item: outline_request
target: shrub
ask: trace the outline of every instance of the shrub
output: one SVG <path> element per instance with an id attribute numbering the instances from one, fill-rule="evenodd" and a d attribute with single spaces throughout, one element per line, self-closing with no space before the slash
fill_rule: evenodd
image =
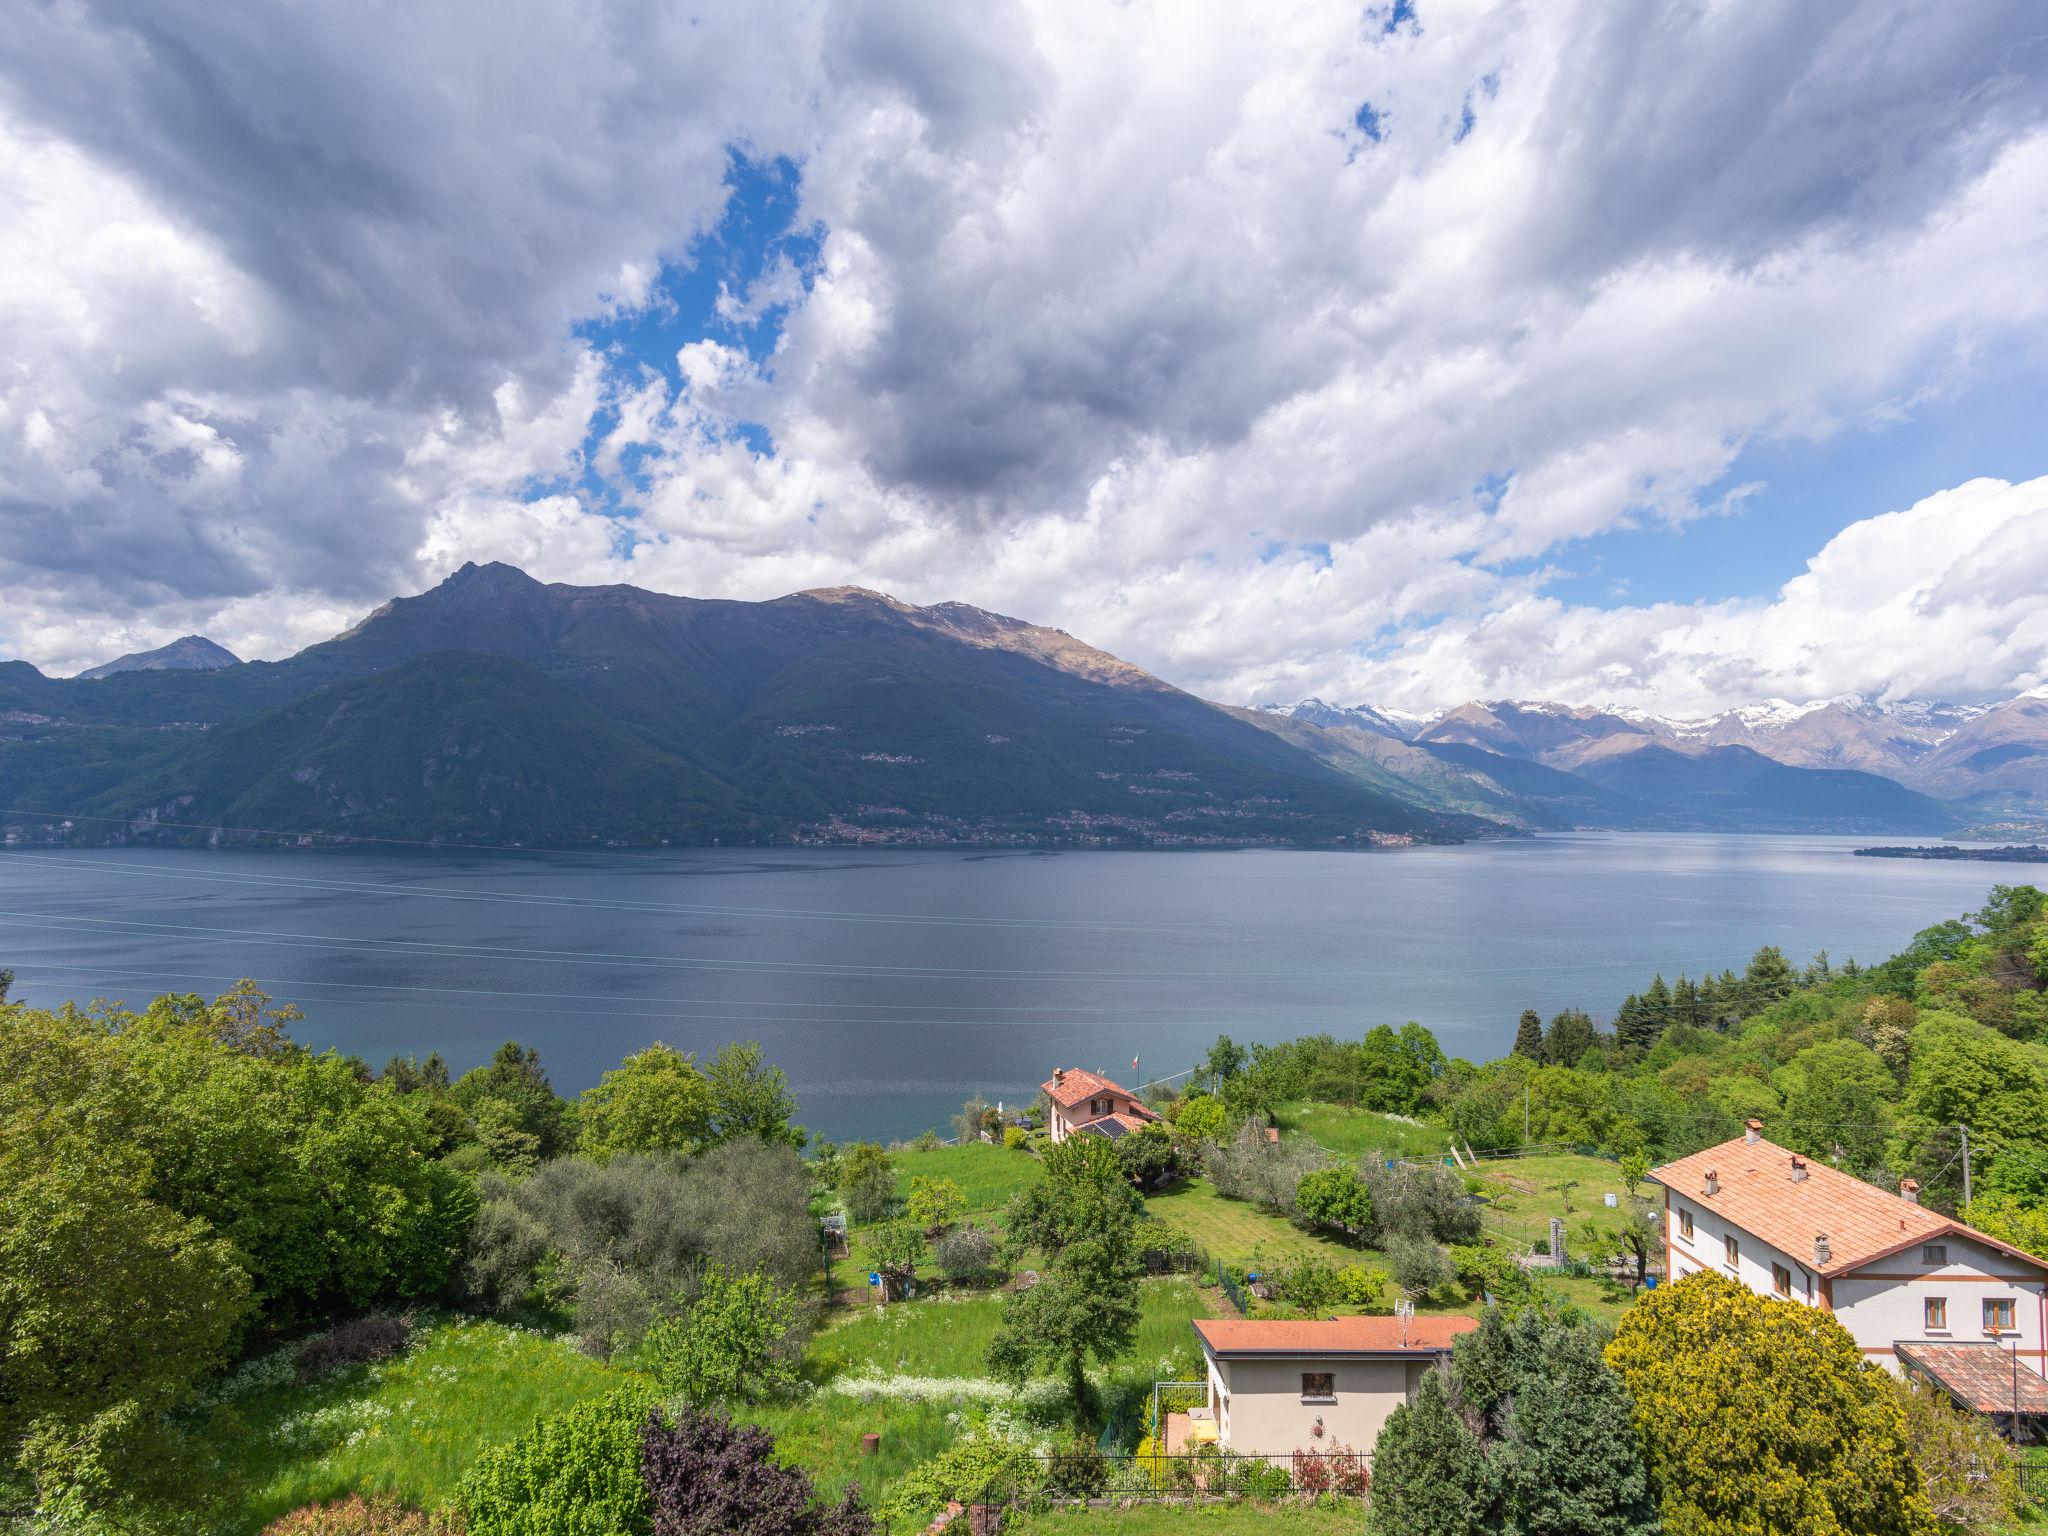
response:
<path id="1" fill-rule="evenodd" d="M 748 1536 L 870 1536 L 874 1520 L 859 1506 L 857 1485 L 848 1487 L 838 1505 L 820 1504 L 808 1473 L 775 1461 L 773 1437 L 759 1427 L 739 1427 L 719 1414 L 684 1408 L 669 1422 L 657 1411 L 649 1415 L 642 1430 L 640 1466 L 652 1511 L 654 1529 L 669 1536 L 743 1532 Z"/>
<path id="2" fill-rule="evenodd" d="M 1304 1174 L 1297 1184 L 1295 1205 L 1301 1219 L 1315 1226 L 1349 1234 L 1362 1235 L 1372 1227 L 1373 1207 L 1367 1188 L 1350 1169 L 1330 1168 Z"/>
<path id="3" fill-rule="evenodd" d="M 649 1536 L 652 1508 L 641 1471 L 641 1436 L 650 1408 L 650 1395 L 642 1388 L 630 1388 L 537 1420 L 527 1433 L 511 1443 L 486 1449 L 460 1483 L 455 1501 L 466 1520 L 469 1536 Z"/>
<path id="4" fill-rule="evenodd" d="M 920 1152 L 929 1152 L 937 1149 L 940 1144 L 940 1139 L 934 1129 L 926 1129 L 917 1136 L 911 1144 L 913 1149 Z"/>
<path id="5" fill-rule="evenodd" d="M 1443 1248 L 1426 1238 L 1398 1235 L 1387 1242 L 1387 1251 L 1395 1282 L 1412 1296 L 1424 1295 L 1455 1278 L 1455 1270 L 1449 1256 Z"/>
<path id="6" fill-rule="evenodd" d="M 1067 1498 L 1086 1499 L 1100 1495 L 1108 1482 L 1108 1464 L 1091 1439 L 1081 1435 L 1070 1446 L 1048 1457 L 1046 1483 L 1048 1491 Z"/>
<path id="7" fill-rule="evenodd" d="M 960 1284 L 970 1284 L 986 1279 L 995 1268 L 996 1245 L 992 1236 L 979 1226 L 963 1225 L 948 1232 L 934 1245 L 934 1256 L 941 1271 L 949 1281 Z"/>
<path id="8" fill-rule="evenodd" d="M 1011 1150 L 1021 1149 L 1026 1145 L 1027 1135 L 1023 1128 L 1012 1125 L 1004 1128 L 1002 1135 L 1002 1143 L 1005 1148 Z"/>
<path id="9" fill-rule="evenodd" d="M 892 1528 L 919 1529 L 953 1500 L 966 1503 L 995 1503 L 1035 1493 L 1043 1482 L 1040 1461 L 1028 1446 L 1009 1440 L 993 1430 L 985 1421 L 976 1421 L 959 1440 L 938 1455 L 914 1467 L 900 1479 L 883 1510 Z"/>
<path id="10" fill-rule="evenodd" d="M 1337 1268 L 1335 1276 L 1337 1297 L 1342 1304 L 1361 1309 L 1369 1309 L 1381 1305 L 1385 1298 L 1385 1290 L 1389 1277 L 1385 1272 L 1373 1267 L 1355 1264 L 1347 1264 Z"/>
<path id="11" fill-rule="evenodd" d="M 373 1363 L 395 1357 L 404 1352 L 410 1341 L 413 1326 L 407 1317 L 388 1315 L 374 1315 L 350 1319 L 302 1343 L 295 1355 L 297 1378 L 302 1384 L 344 1365 Z"/>
<path id="12" fill-rule="evenodd" d="M 333 1502 L 304 1506 L 276 1519 L 264 1529 L 263 1536 L 450 1536 L 451 1528 L 441 1518 L 382 1498 L 373 1500 L 356 1495 Z"/>
<path id="13" fill-rule="evenodd" d="M 801 1343 L 795 1294 L 760 1274 L 734 1275 L 715 1265 L 705 1269 L 697 1296 L 680 1315 L 664 1319 L 649 1330 L 643 1349 L 665 1389 L 694 1405 L 725 1401 L 749 1401 L 786 1392 L 796 1384 L 795 1358 Z"/>
<path id="14" fill-rule="evenodd" d="M 1291 1478 L 1293 1486 L 1303 1493 L 1314 1495 L 1329 1494 L 1362 1498 L 1368 1491 L 1371 1479 L 1367 1461 L 1358 1451 L 1333 1438 L 1327 1445 L 1295 1450 Z M 1290 1479 L 1287 1469 L 1274 1467 L 1280 1478 L 1280 1491 L 1285 1492 Z"/>
<path id="15" fill-rule="evenodd" d="M 884 1219 L 896 1205 L 894 1159 L 878 1144 L 861 1142 L 848 1145 L 841 1153 L 838 1172 L 838 1187 L 849 1214 L 857 1222 L 864 1224 Z"/>

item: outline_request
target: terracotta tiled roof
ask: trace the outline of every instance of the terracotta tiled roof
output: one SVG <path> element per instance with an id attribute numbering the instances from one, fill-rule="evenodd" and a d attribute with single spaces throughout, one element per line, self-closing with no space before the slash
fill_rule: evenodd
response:
<path id="1" fill-rule="evenodd" d="M 1137 1097 L 1131 1091 L 1108 1079 L 1083 1069 L 1067 1069 L 1062 1076 L 1047 1080 L 1040 1088 L 1062 1108 L 1069 1108 L 1090 1098 L 1110 1094 L 1118 1095 L 1136 1103 Z"/>
<path id="2" fill-rule="evenodd" d="M 2021 1362 L 2015 1372 L 2013 1359 L 2007 1350 L 1992 1342 L 1912 1342 L 1898 1342 L 1896 1352 L 1901 1359 L 1936 1380 L 1960 1405 L 1978 1413 L 2013 1413 L 2015 1401 L 2021 1414 L 2048 1414 L 2048 1386 L 2031 1363 Z"/>
<path id="3" fill-rule="evenodd" d="M 1950 1234 L 1962 1234 L 2046 1270 L 2048 1264 L 1935 1211 L 1877 1187 L 1816 1160 L 1806 1160 L 1806 1179 L 1792 1178 L 1793 1152 L 1761 1138 L 1754 1145 L 1739 1137 L 1652 1170 L 1648 1177 L 1700 1206 L 1714 1211 L 1823 1276 L 1834 1277 L 1906 1248 Z M 1815 1238 L 1823 1232 L 1828 1236 L 1830 1257 L 1824 1265 L 1815 1263 Z M 1705 1175 L 1711 1170 L 1717 1174 L 1718 1193 L 1705 1194 Z"/>
<path id="4" fill-rule="evenodd" d="M 1274 1354 L 1293 1356 L 1402 1353 L 1433 1354 L 1448 1350 L 1456 1337 L 1479 1327 L 1477 1319 L 1467 1316 L 1432 1316 L 1404 1319 L 1387 1316 L 1355 1316 L 1326 1320 L 1202 1319 L 1192 1325 L 1210 1351 L 1219 1356 Z"/>

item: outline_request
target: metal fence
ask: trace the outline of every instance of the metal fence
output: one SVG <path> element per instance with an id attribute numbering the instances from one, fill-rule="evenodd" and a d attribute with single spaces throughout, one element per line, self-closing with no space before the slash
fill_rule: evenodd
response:
<path id="1" fill-rule="evenodd" d="M 1252 1310 L 1249 1297 L 1243 1287 L 1236 1282 L 1219 1260 L 1215 1272 L 1217 1282 L 1233 1305 L 1241 1315 L 1249 1316 Z"/>
<path id="2" fill-rule="evenodd" d="M 1273 1499 L 1301 1493 L 1364 1498 L 1370 1485 L 1370 1454 L 1338 1447 L 1325 1451 L 1301 1451 L 1275 1456 L 1247 1455 L 1213 1449 L 1172 1454 L 1098 1453 L 1071 1451 L 1036 1454 L 980 1486 L 956 1495 L 961 1503 L 1020 1509 L 1062 1504 L 1257 1499 Z"/>

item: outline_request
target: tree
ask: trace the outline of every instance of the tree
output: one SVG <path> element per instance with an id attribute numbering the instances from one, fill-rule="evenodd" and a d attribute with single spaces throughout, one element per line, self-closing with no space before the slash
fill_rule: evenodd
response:
<path id="1" fill-rule="evenodd" d="M 762 1274 L 733 1274 L 720 1264 L 704 1269 L 695 1296 L 687 1299 L 681 1312 L 659 1321 L 648 1331 L 642 1350 L 665 1390 L 691 1405 L 751 1402 L 785 1393 L 798 1383 L 794 1354 L 789 1346 L 799 1324 L 795 1294 Z"/>
<path id="2" fill-rule="evenodd" d="M 838 1188 L 848 1212 L 856 1222 L 866 1223 L 881 1220 L 894 1208 L 896 1197 L 895 1167 L 892 1157 L 878 1143 L 856 1142 L 845 1146 L 838 1160 Z"/>
<path id="3" fill-rule="evenodd" d="M 1343 1293 L 1344 1286 L 1334 1268 L 1318 1257 L 1310 1255 L 1286 1266 L 1275 1278 L 1280 1295 L 1291 1308 L 1308 1318 L 1320 1318 L 1328 1315 Z"/>
<path id="4" fill-rule="evenodd" d="M 689 1056 L 658 1041 L 646 1050 L 627 1057 L 581 1097 L 580 1131 L 583 1151 L 600 1161 L 623 1152 L 695 1152 L 708 1142 L 712 1108 L 709 1086 Z"/>
<path id="5" fill-rule="evenodd" d="M 15 976 L 11 969 L 0 969 L 0 1004 L 6 1004 Z"/>
<path id="6" fill-rule="evenodd" d="M 1039 1371 L 1064 1373 L 1083 1421 L 1091 1415 L 1085 1370 L 1088 1359 L 1111 1360 L 1130 1347 L 1140 1315 L 1136 1283 L 1144 1272 L 1137 1254 L 1136 1225 L 1143 1203 L 1125 1178 L 1111 1144 L 1099 1137 L 1076 1137 L 1048 1149 L 1045 1178 L 1012 1200 L 1007 1237 L 1012 1251 L 1036 1247 L 1049 1261 L 1037 1285 L 1008 1297 L 1000 1327 L 987 1355 L 996 1376 L 1020 1383 Z"/>
<path id="7" fill-rule="evenodd" d="M 1395 1283 L 1411 1297 L 1422 1297 L 1455 1279 L 1455 1268 L 1449 1255 L 1442 1246 L 1426 1238 L 1397 1234 L 1387 1240 L 1385 1246 Z"/>
<path id="8" fill-rule="evenodd" d="M 704 1069 L 711 1100 L 710 1140 L 719 1143 L 749 1138 L 801 1150 L 807 1138 L 803 1127 L 791 1123 L 797 1107 L 782 1069 L 764 1065 L 762 1049 L 757 1042 L 732 1042 L 718 1050 Z"/>
<path id="9" fill-rule="evenodd" d="M 926 1246 L 922 1232 L 912 1222 L 896 1222 L 872 1228 L 863 1239 L 862 1256 L 868 1267 L 882 1277 L 883 1300 L 896 1299 L 906 1294 L 918 1260 L 922 1258 Z"/>
<path id="10" fill-rule="evenodd" d="M 1957 1533 L 2005 1530 L 2014 1523 L 2021 1501 L 2018 1456 L 1989 1418 L 1958 1409 L 1945 1391 L 1914 1375 L 1894 1381 L 1904 1418 L 1906 1440 L 1919 1470 L 1936 1521 L 1943 1531 Z"/>
<path id="11" fill-rule="evenodd" d="M 1206 1079 L 1214 1085 L 1220 1086 L 1234 1078 L 1244 1069 L 1247 1053 L 1226 1034 L 1220 1034 L 1209 1049 L 1202 1071 Z"/>
<path id="12" fill-rule="evenodd" d="M 963 1106 L 961 1112 L 953 1117 L 952 1124 L 956 1140 L 963 1145 L 979 1142 L 1001 1132 L 1001 1120 L 998 1112 L 978 1091 Z"/>
<path id="13" fill-rule="evenodd" d="M 966 1198 L 958 1183 L 948 1178 L 913 1174 L 906 1204 L 907 1212 L 912 1221 L 930 1235 L 944 1231 L 960 1220 L 966 1209 Z"/>
<path id="14" fill-rule="evenodd" d="M 1534 1009 L 1525 1009 L 1520 1016 L 1512 1053 L 1540 1065 L 1545 1061 L 1545 1050 L 1541 1017 Z"/>
<path id="15" fill-rule="evenodd" d="M 968 1224 L 949 1229 L 934 1245 L 934 1255 L 942 1273 L 954 1284 L 966 1284 L 981 1281 L 995 1271 L 997 1251 L 995 1242 L 988 1232 L 976 1225 Z"/>
<path id="16" fill-rule="evenodd" d="M 1175 1130 L 1184 1137 L 1194 1141 L 1213 1140 L 1221 1137 L 1229 1118 L 1222 1101 L 1205 1093 L 1192 1093 L 1182 1100 L 1172 1122 Z"/>
<path id="17" fill-rule="evenodd" d="M 1741 979 L 1739 994 L 1745 1016 L 1757 1013 L 1796 990 L 1797 979 L 1790 964 L 1777 946 L 1765 945 L 1755 952 Z"/>
<path id="18" fill-rule="evenodd" d="M 658 1410 L 648 1415 L 640 1437 L 640 1467 L 651 1507 L 653 1536 L 869 1536 L 874 1522 L 860 1506 L 858 1484 L 848 1486 L 837 1505 L 822 1504 L 808 1473 L 777 1460 L 773 1436 L 758 1427 L 739 1427 L 720 1414 L 684 1406 L 670 1420 Z"/>
<path id="19" fill-rule="evenodd" d="M 1152 1122 L 1114 1141 L 1117 1158 L 1126 1178 L 1139 1189 L 1151 1190 L 1166 1184 L 1182 1172 L 1183 1147 L 1165 1126 Z"/>
<path id="20" fill-rule="evenodd" d="M 1373 1496 L 1367 1518 L 1374 1536 L 1477 1536 L 1492 1529 L 1488 1519 L 1494 1503 L 1490 1474 L 1478 1439 L 1454 1411 L 1440 1367 L 1427 1370 L 1412 1402 L 1397 1406 L 1380 1430 L 1373 1458 Z"/>
<path id="21" fill-rule="evenodd" d="M 1545 1039 L 1544 1061 L 1553 1066 L 1570 1067 L 1594 1044 L 1595 1032 L 1590 1016 L 1577 1009 L 1565 1009 L 1553 1017 Z"/>
<path id="22" fill-rule="evenodd" d="M 1461 1384 L 1492 1348 L 1501 1362 L 1492 1373 L 1495 1385 L 1507 1387 L 1488 1404 L 1499 1438 L 1487 1448 L 1504 1529 L 1553 1536 L 1655 1536 L 1659 1516 L 1632 1428 L 1632 1407 L 1626 1388 L 1602 1360 L 1597 1336 L 1587 1327 L 1529 1309 L 1510 1320 L 1490 1310 L 1479 1331 L 1460 1340 L 1453 1369 Z"/>
<path id="23" fill-rule="evenodd" d="M 1640 1297 L 1624 1316 L 1605 1355 L 1628 1388 L 1651 1482 L 1669 1536 L 1729 1536 L 1760 1531 L 1828 1531 L 1850 1536 L 1905 1536 L 1925 1530 L 1932 1516 L 1905 1439 L 1904 1415 L 1884 1373 L 1867 1365 L 1848 1330 L 1823 1310 L 1761 1297 L 1725 1277 L 1703 1272 Z"/>
<path id="24" fill-rule="evenodd" d="M 533 1158 L 545 1160 L 568 1151 L 573 1138 L 566 1105 L 555 1094 L 540 1061 L 539 1051 L 508 1040 L 498 1049 L 489 1065 L 465 1073 L 451 1088 L 451 1096 L 480 1126 L 499 1125 L 531 1139 Z"/>
<path id="25" fill-rule="evenodd" d="M 1367 1188 L 1350 1168 L 1330 1168 L 1306 1174 L 1298 1182 L 1295 1203 L 1301 1217 L 1316 1226 L 1340 1231 L 1359 1238 L 1373 1227 L 1373 1205 Z"/>

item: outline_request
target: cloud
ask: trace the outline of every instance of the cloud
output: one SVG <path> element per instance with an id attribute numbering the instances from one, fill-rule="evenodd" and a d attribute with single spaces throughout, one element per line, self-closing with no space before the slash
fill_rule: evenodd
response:
<path id="1" fill-rule="evenodd" d="M 1061 625 L 1189 686 L 1234 700 L 1311 692 L 1430 706 L 1473 693 L 1668 692 L 1718 704 L 1887 665 L 1959 692 L 2001 687 L 2025 660 L 2001 645 L 1957 641 L 1930 670 L 1914 647 L 1952 641 L 1979 599 L 1963 577 L 1890 614 L 1894 642 L 1840 667 L 1802 626 L 1819 601 L 1786 594 L 1766 609 L 1568 608 L 1544 590 L 1575 539 L 1738 512 L 1753 487 L 1718 489 L 1745 446 L 1906 418 L 1926 394 L 1967 386 L 1983 348 L 2042 330 L 2038 253 L 2048 235 L 2048 52 L 2024 3 L 1903 14 L 1893 5 L 1624 6 L 1441 0 L 1392 30 L 1327 5 L 991 5 L 977 10 L 846 1 L 779 12 L 618 2 L 586 17 L 392 7 L 375 26 L 300 7 L 238 20 L 200 4 L 36 8 L 0 71 L 0 157 L 23 213 L 0 243 L 0 318 L 25 339 L 0 393 L 0 646 L 64 668 L 112 655 L 112 641 L 240 625 L 238 649 L 273 655 L 303 641 L 314 614 L 357 611 L 471 558 L 514 558 L 542 575 L 746 597 L 854 580 L 923 601 L 959 598 Z M 651 350 L 585 341 L 584 320 L 628 335 L 717 224 L 734 149 L 800 166 L 798 221 L 819 244 L 717 294 L 714 327 Z"/>

